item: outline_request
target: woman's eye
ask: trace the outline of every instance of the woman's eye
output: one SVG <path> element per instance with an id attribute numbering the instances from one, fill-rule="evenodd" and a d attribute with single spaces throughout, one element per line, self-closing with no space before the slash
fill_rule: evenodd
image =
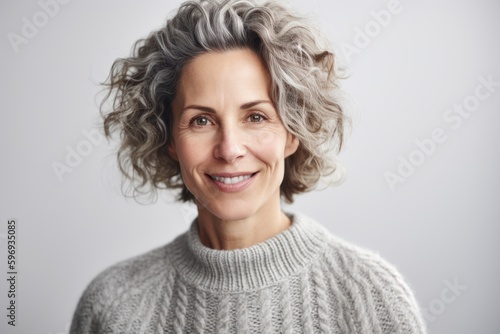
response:
<path id="1" fill-rule="evenodd" d="M 263 115 L 259 114 L 252 114 L 248 119 L 249 121 L 255 123 L 259 123 L 265 120 L 265 117 Z"/>
<path id="2" fill-rule="evenodd" d="M 192 124 L 194 124 L 196 126 L 205 126 L 210 124 L 210 122 L 208 118 L 204 116 L 199 116 L 201 117 L 197 117 L 192 120 Z"/>

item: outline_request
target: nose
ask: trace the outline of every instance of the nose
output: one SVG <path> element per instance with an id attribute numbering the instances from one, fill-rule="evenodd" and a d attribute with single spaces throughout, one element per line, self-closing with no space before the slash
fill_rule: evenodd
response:
<path id="1" fill-rule="evenodd" d="M 223 160 L 228 163 L 233 163 L 246 154 L 246 149 L 244 143 L 244 136 L 243 132 L 235 128 L 226 128 L 228 127 L 220 129 L 218 136 L 218 141 L 215 147 L 214 152 L 214 158 Z"/>

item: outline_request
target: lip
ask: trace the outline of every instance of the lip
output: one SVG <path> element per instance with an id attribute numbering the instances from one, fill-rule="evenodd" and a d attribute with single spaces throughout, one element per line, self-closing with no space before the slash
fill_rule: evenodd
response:
<path id="1" fill-rule="evenodd" d="M 220 173 L 206 174 L 209 176 L 213 176 L 229 178 L 243 176 L 255 174 L 255 172 L 237 172 L 235 173 Z"/>
<path id="2" fill-rule="evenodd" d="M 206 174 L 206 176 L 213 185 L 219 190 L 223 192 L 233 193 L 241 191 L 245 189 L 252 183 L 256 176 L 257 176 L 258 172 L 240 172 L 236 173 L 224 173 Z M 248 176 L 246 175 L 251 175 L 248 179 L 240 181 L 240 182 L 232 184 L 226 184 L 222 182 L 216 180 L 212 178 L 212 176 L 228 178 L 243 176 Z"/>

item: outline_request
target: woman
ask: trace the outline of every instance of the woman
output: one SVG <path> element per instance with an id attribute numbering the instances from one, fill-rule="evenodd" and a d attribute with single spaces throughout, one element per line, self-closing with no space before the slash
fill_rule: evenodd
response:
<path id="1" fill-rule="evenodd" d="M 113 266 L 100 274 L 90 283 L 77 306 L 70 333 L 423 333 L 424 327 L 414 296 L 395 269 L 377 256 L 334 237 L 318 223 L 303 215 L 283 213 L 280 204 L 281 197 L 292 203 L 294 195 L 312 189 L 322 177 L 337 169 L 330 152 L 342 147 L 343 127 L 347 120 L 335 97 L 338 76 L 334 66 L 334 57 L 325 40 L 302 19 L 291 14 L 289 10 L 274 2 L 258 5 L 252 1 L 202 1 L 185 2 L 164 28 L 139 41 L 132 56 L 115 62 L 109 80 L 109 94 L 114 93 L 113 111 L 104 115 L 104 129 L 108 138 L 115 130 L 121 134 L 121 146 L 118 154 L 121 170 L 135 185 L 136 193 L 155 193 L 159 188 L 180 188 L 179 200 L 196 202 L 198 213 L 189 230 L 165 246 Z"/>

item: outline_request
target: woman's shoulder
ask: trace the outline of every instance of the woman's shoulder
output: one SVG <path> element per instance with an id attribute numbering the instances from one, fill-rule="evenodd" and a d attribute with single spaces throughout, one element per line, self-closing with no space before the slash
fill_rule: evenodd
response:
<path id="1" fill-rule="evenodd" d="M 103 270 L 95 276 L 85 288 L 79 300 L 74 314 L 70 333 L 77 333 L 98 332 L 100 324 L 107 323 L 107 319 L 114 309 L 132 307 L 131 303 L 137 303 L 137 296 L 149 295 L 151 291 L 164 285 L 167 280 L 171 279 L 174 272 L 170 263 L 169 249 L 175 240 L 169 243 L 128 259 L 116 263 Z"/>
<path id="2" fill-rule="evenodd" d="M 425 333 L 425 324 L 417 301 L 412 288 L 399 270 L 391 263 L 381 256 L 378 252 L 362 247 L 335 235 L 324 227 L 325 248 L 317 263 L 311 267 L 313 271 L 314 280 L 321 280 L 317 277 L 324 277 L 325 287 L 328 291 L 328 295 L 335 296 L 335 300 L 340 303 L 347 314 L 353 314 L 358 322 L 367 326 L 366 328 L 373 328 L 373 325 L 366 323 L 367 319 L 374 319 L 382 329 L 387 329 L 392 332 L 399 333 Z M 312 224 L 320 224 L 316 222 Z"/>
<path id="3" fill-rule="evenodd" d="M 338 274 L 347 275 L 356 280 L 365 280 L 370 283 L 377 284 L 377 282 L 384 283 L 384 288 L 393 287 L 397 287 L 409 292 L 408 284 L 395 264 L 391 263 L 378 252 L 358 245 L 335 235 L 329 233 L 328 238 L 327 256 Z"/>
<path id="4" fill-rule="evenodd" d="M 321 234 L 324 244 L 324 252 L 325 256 L 331 263 L 332 269 L 340 273 L 352 275 L 372 276 L 377 276 L 389 280 L 402 281 L 402 276 L 396 266 L 388 261 L 377 252 L 358 245 L 334 234 L 323 224 L 314 219 L 301 214 L 294 214 L 294 216 L 302 221 L 307 221 L 310 225 L 312 229 L 316 230 L 318 234 Z"/>
<path id="5" fill-rule="evenodd" d="M 155 275 L 168 268 L 168 261 L 169 257 L 167 256 L 169 243 L 167 244 L 153 249 L 143 253 L 124 260 L 122 260 L 106 268 L 96 275 L 89 284 L 87 288 L 96 289 L 106 289 L 113 290 L 113 286 L 121 286 L 133 284 L 135 282 L 143 284 L 145 278 Z"/>
<path id="6" fill-rule="evenodd" d="M 400 275 L 399 271 L 396 268 L 396 266 L 384 258 L 379 252 L 360 245 L 356 243 L 345 239 L 336 235 L 329 233 L 327 237 L 328 241 L 327 251 L 333 254 L 339 268 L 344 270 L 355 271 L 376 271 L 383 270 L 383 272 Z"/>

